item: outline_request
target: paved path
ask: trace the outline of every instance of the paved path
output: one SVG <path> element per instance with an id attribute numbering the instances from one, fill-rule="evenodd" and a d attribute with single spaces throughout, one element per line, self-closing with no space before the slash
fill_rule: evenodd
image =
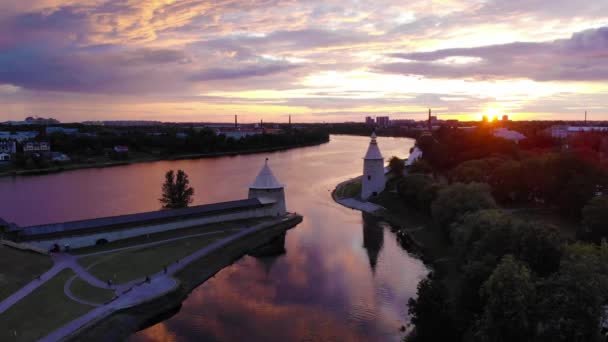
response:
<path id="1" fill-rule="evenodd" d="M 201 249 L 178 262 L 172 264 L 167 268 L 167 272 L 161 271 L 151 276 L 148 283 L 142 278 L 133 281 L 119 286 L 117 290 L 118 297 L 113 301 L 97 307 L 86 314 L 59 328 L 39 341 L 44 342 L 49 342 L 58 341 L 73 334 L 84 326 L 108 316 L 117 310 L 135 306 L 155 298 L 171 291 L 177 286 L 178 282 L 171 276 L 193 262 L 241 238 L 286 221 L 295 218 L 296 214 L 289 214 L 288 216 L 257 224 L 253 226 L 242 229 L 237 233 L 215 242 Z"/>
<path id="2" fill-rule="evenodd" d="M 47 282 L 64 269 L 69 268 L 71 269 L 86 282 L 96 287 L 104 288 L 108 288 L 107 283 L 96 278 L 81 266 L 76 259 L 88 256 L 112 253 L 135 248 L 143 248 L 157 245 L 182 239 L 225 232 L 227 230 L 221 230 L 189 235 L 138 245 L 119 248 L 111 250 L 97 252 L 75 256 L 69 254 L 57 253 L 51 255 L 54 262 L 53 266 L 47 271 L 40 276 L 40 280 L 36 279 L 26 285 L 5 299 L 0 304 L 0 315 L 35 290 Z M 76 300 L 72 293 L 68 291 L 63 291 L 71 298 L 79 302 L 83 303 L 86 301 Z M 123 286 L 123 291 L 133 286 L 136 282 L 134 281 Z M 228 230 L 239 231 L 242 229 L 234 228 Z M 95 265 L 90 265 L 87 269 L 93 266 Z"/>
<path id="3" fill-rule="evenodd" d="M 0 314 L 7 310 L 16 303 L 18 302 L 33 291 L 44 284 L 51 279 L 60 272 L 66 268 L 69 268 L 69 264 L 62 260 L 54 260 L 54 265 L 47 271 L 40 276 L 39 279 L 34 280 L 21 288 L 19 290 L 3 300 L 0 304 Z"/>
<path id="4" fill-rule="evenodd" d="M 338 203 L 348 208 L 355 209 L 369 213 L 373 213 L 383 208 L 383 207 L 373 203 L 359 200 L 354 198 L 343 198 L 339 199 L 335 199 Z"/>

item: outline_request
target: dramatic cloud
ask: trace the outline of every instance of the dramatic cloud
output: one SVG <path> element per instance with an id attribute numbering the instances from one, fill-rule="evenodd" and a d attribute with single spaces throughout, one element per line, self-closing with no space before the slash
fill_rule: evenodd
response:
<path id="1" fill-rule="evenodd" d="M 367 113 L 387 113 L 399 117 L 413 117 L 430 105 L 440 114 L 464 118 L 478 117 L 489 106 L 507 111 L 568 118 L 578 102 L 608 96 L 608 2 L 593 0 L 511 0 L 387 0 L 369 1 L 347 0 L 213 0 L 124 1 L 120 0 L 25 0 L 0 2 L 0 101 L 5 108 L 0 121 L 36 114 L 52 114 L 66 121 L 126 117 L 168 120 L 224 120 L 224 112 L 273 118 L 288 113 L 307 121 L 326 120 L 358 120 Z M 608 119 L 608 105 L 593 101 L 594 109 Z"/>
<path id="2" fill-rule="evenodd" d="M 391 54 L 391 57 L 408 60 L 407 62 L 389 63 L 378 66 L 379 70 L 391 73 L 399 73 L 409 75 L 421 75 L 426 77 L 449 78 L 493 79 L 526 78 L 541 81 L 565 80 L 570 81 L 597 81 L 608 80 L 608 27 L 603 27 L 574 34 L 571 38 L 542 43 L 514 43 L 473 48 L 460 48 L 404 54 L 399 53 Z M 464 57 L 477 58 L 480 60 L 458 63 L 458 59 Z M 454 58 L 451 62 L 450 57 Z"/>

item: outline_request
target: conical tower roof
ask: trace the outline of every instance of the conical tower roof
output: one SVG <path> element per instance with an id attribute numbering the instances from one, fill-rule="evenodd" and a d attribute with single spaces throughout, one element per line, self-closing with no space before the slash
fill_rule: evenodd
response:
<path id="1" fill-rule="evenodd" d="M 378 159 L 384 159 L 381 153 L 377 143 L 376 140 L 376 135 L 374 131 L 371 136 L 371 140 L 368 149 L 364 158 L 365 159 L 373 160 Z"/>
<path id="2" fill-rule="evenodd" d="M 278 182 L 278 181 L 273 174 L 268 164 L 268 159 L 267 157 L 264 165 L 260 172 L 257 176 L 254 182 L 250 187 L 250 189 L 279 189 L 284 187 L 284 185 Z"/>

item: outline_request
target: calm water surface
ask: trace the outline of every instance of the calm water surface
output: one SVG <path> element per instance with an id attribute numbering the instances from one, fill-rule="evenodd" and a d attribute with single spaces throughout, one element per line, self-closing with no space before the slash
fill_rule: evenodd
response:
<path id="1" fill-rule="evenodd" d="M 194 290 L 176 315 L 132 336 L 130 341 L 223 341 L 236 340 L 259 341 L 371 341 L 397 340 L 403 336 L 398 328 L 408 320 L 406 301 L 415 294 L 417 284 L 427 271 L 423 264 L 401 248 L 390 230 L 373 222 L 365 222 L 360 212 L 341 207 L 332 201 L 330 191 L 341 181 L 361 174 L 362 161 L 369 139 L 364 137 L 332 136 L 330 144 L 267 154 L 138 164 L 111 168 L 80 170 L 45 176 L 0 179 L 0 217 L 24 225 L 97 217 L 158 209 L 163 174 L 169 169 L 181 168 L 188 173 L 195 191 L 195 204 L 246 198 L 248 184 L 252 181 L 268 156 L 276 177 L 287 186 L 286 191 L 288 209 L 304 215 L 304 222 L 288 232 L 285 245 L 287 253 L 279 257 L 259 259 L 247 256 L 219 272 L 216 276 Z M 406 157 L 414 140 L 398 138 L 380 138 L 379 143 L 385 158 L 395 155 Z"/>

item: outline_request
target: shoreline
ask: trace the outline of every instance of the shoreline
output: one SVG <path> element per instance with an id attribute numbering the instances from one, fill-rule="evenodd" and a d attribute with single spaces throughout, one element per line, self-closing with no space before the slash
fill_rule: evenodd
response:
<path id="1" fill-rule="evenodd" d="M 22 170 L 24 169 L 0 172 L 0 178 L 5 177 L 33 176 L 51 174 L 67 171 L 72 171 L 84 169 L 101 168 L 105 168 L 152 162 L 165 161 L 188 160 L 214 158 L 262 153 L 278 152 L 298 148 L 317 146 L 330 142 L 328 141 L 310 143 L 286 146 L 270 147 L 258 149 L 235 151 L 206 153 L 183 154 L 160 157 L 162 156 L 127 160 L 123 160 L 101 163 L 85 163 L 61 166 L 61 165 L 42 169 Z"/>
<path id="2" fill-rule="evenodd" d="M 103 317 L 92 321 L 60 340 L 75 341 L 87 340 L 92 341 L 124 340 L 133 334 L 168 318 L 179 311 L 183 302 L 191 292 L 221 270 L 237 261 L 244 256 L 252 253 L 282 237 L 287 231 L 302 222 L 303 217 L 296 214 L 288 220 L 274 224 L 246 235 L 193 261 L 173 275 L 177 285 L 172 289 L 162 294 L 130 307 L 117 310 Z"/>
<path id="3" fill-rule="evenodd" d="M 371 215 L 386 222 L 390 225 L 391 229 L 396 235 L 399 243 L 411 254 L 422 261 L 428 268 L 433 268 L 436 260 L 438 259 L 437 256 L 431 256 L 432 252 L 428 251 L 424 244 L 417 239 L 414 235 L 415 231 L 411 231 L 401 228 L 402 224 L 399 217 L 395 217 L 390 210 L 374 202 L 363 202 L 356 198 L 352 197 L 338 198 L 336 192 L 342 187 L 352 182 L 358 181 L 363 176 L 358 176 L 339 183 L 334 189 L 331 194 L 333 200 L 344 207 L 354 210 L 359 210 L 365 215 Z M 364 204 L 370 204 L 379 208 L 376 210 L 366 210 L 365 207 L 349 205 L 352 203 L 345 203 L 345 199 L 349 199 Z"/>

